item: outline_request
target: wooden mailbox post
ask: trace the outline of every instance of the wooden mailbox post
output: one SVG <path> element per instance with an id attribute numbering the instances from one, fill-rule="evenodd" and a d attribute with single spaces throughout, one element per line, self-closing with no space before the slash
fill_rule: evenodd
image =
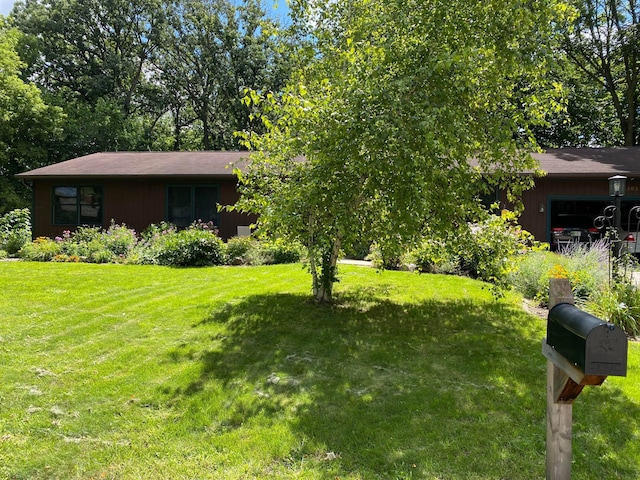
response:
<path id="1" fill-rule="evenodd" d="M 547 420 L 546 475 L 547 480 L 571 480 L 572 441 L 572 404 L 586 385 L 597 386 L 602 384 L 608 375 L 626 376 L 627 362 L 627 338 L 625 333 L 620 329 L 576 308 L 568 279 L 562 278 L 550 279 L 549 314 L 547 324 L 547 336 L 542 343 L 542 353 L 547 359 Z"/>

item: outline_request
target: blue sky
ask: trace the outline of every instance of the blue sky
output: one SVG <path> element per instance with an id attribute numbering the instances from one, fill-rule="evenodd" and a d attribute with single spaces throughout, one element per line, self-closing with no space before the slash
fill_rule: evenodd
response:
<path id="1" fill-rule="evenodd" d="M 14 1 L 15 0 L 0 0 L 0 14 L 6 15 L 11 11 Z"/>
<path id="2" fill-rule="evenodd" d="M 286 4 L 286 0 L 263 0 L 263 4 L 264 4 L 268 14 L 270 14 L 281 21 L 281 23 L 287 24 L 287 17 L 288 9 Z M 9 14 L 13 6 L 15 0 L 0 0 L 0 14 L 6 15 Z M 274 8 L 275 5 L 278 8 Z"/>

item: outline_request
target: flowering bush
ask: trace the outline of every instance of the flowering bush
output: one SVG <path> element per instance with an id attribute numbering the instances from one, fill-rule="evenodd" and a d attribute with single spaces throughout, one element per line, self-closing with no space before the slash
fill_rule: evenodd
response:
<path id="1" fill-rule="evenodd" d="M 609 284 L 608 247 L 605 242 L 594 242 L 591 246 L 578 244 L 569 249 L 564 250 L 562 254 L 547 252 L 531 252 L 521 256 L 515 267 L 508 275 L 508 282 L 526 298 L 535 300 L 542 305 L 548 305 L 549 285 L 549 278 L 568 278 L 571 284 L 576 303 L 583 304 L 589 301 L 593 296 Z"/>
<path id="2" fill-rule="evenodd" d="M 117 256 L 125 256 L 136 246 L 138 239 L 135 230 L 127 228 L 126 224 L 118 225 L 112 220 L 109 229 L 101 234 L 101 240 L 105 248 Z"/>
<path id="3" fill-rule="evenodd" d="M 79 258 L 81 261 L 91 263 L 109 263 L 113 258 L 113 254 L 108 251 L 103 241 L 103 233 L 100 227 L 81 226 L 75 232 L 64 231 L 62 237 L 56 237 L 55 241 L 59 243 L 61 248 L 61 254 L 65 255 L 70 258 Z"/>
<path id="4" fill-rule="evenodd" d="M 45 237 L 38 237 L 33 242 L 25 244 L 17 254 L 23 259 L 33 261 L 50 261 L 57 255 L 62 254 L 62 247 L 60 243 Z"/>
<path id="5" fill-rule="evenodd" d="M 545 246 L 534 241 L 532 235 L 517 226 L 515 214 L 504 210 L 500 215 L 492 215 L 482 222 L 462 226 L 447 238 L 427 238 L 415 249 L 405 256 L 402 262 L 415 265 L 416 269 L 421 272 L 456 274 L 465 274 L 492 283 L 500 288 L 508 286 L 507 278 L 514 265 L 515 260 L 523 253 L 533 250 L 544 250 Z"/>
<path id="6" fill-rule="evenodd" d="M 303 254 L 303 249 L 300 245 L 287 243 L 280 239 L 269 241 L 259 241 L 247 237 L 231 239 L 227 246 L 217 235 L 217 227 L 211 222 L 197 221 L 184 230 L 178 230 L 174 225 L 164 222 L 150 226 L 142 232 L 139 239 L 135 231 L 123 224 L 119 225 L 112 221 L 110 226 L 105 232 L 99 227 L 81 226 L 74 232 L 66 231 L 54 240 L 42 237 L 24 247 L 21 252 L 21 257 L 26 260 L 36 260 L 41 261 L 107 263 L 117 261 L 133 264 L 154 264 L 172 266 L 205 266 L 227 264 L 241 264 L 256 265 L 298 262 Z"/>

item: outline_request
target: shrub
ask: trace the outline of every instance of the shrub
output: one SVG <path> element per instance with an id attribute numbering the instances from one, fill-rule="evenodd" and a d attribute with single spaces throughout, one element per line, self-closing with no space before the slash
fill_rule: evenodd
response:
<path id="1" fill-rule="evenodd" d="M 25 244 L 18 253 L 21 258 L 31 261 L 50 261 L 57 255 L 62 254 L 62 248 L 60 243 L 45 237 L 38 237 L 33 242 Z"/>
<path id="2" fill-rule="evenodd" d="M 549 276 L 554 266 L 566 263 L 566 258 L 559 256 L 558 254 L 546 251 L 531 251 L 517 257 L 513 268 L 507 273 L 507 283 L 523 295 L 524 298 L 534 300 L 541 305 L 547 305 L 549 293 Z"/>
<path id="3" fill-rule="evenodd" d="M 253 265 L 267 265 L 291 263 L 299 262 L 302 258 L 304 253 L 304 249 L 299 243 L 293 242 L 288 242 L 281 238 L 263 241 L 254 243 L 250 249 L 246 253 L 246 263 Z"/>
<path id="4" fill-rule="evenodd" d="M 224 263 L 224 244 L 214 231 L 200 229 L 196 225 L 181 231 L 168 233 L 160 238 L 152 247 L 158 251 L 155 255 L 155 262 L 161 265 L 182 266 L 201 266 L 220 265 Z"/>
<path id="5" fill-rule="evenodd" d="M 0 259 L 3 259 L 1 260 L 8 258 L 8 252 L 0 249 Z"/>
<path id="6" fill-rule="evenodd" d="M 162 236 L 177 231 L 176 226 L 168 222 L 163 222 L 156 224 L 152 224 L 147 227 L 141 234 L 141 241 L 143 242 L 152 243 L 157 240 Z"/>
<path id="7" fill-rule="evenodd" d="M 265 258 L 269 259 L 271 264 L 283 264 L 299 262 L 303 256 L 303 248 L 299 243 L 293 242 L 288 242 L 281 238 L 276 238 L 278 239 L 268 241 L 261 244 L 261 249 Z"/>
<path id="8" fill-rule="evenodd" d="M 504 210 L 500 216 L 492 215 L 485 221 L 470 225 L 467 235 L 463 235 L 463 242 L 459 244 L 459 253 L 461 269 L 472 277 L 503 286 L 507 286 L 507 275 L 512 266 L 515 257 L 531 249 L 540 249 L 545 248 L 540 244 L 535 243 L 532 236 L 516 224 L 516 216 L 511 212 Z"/>
<path id="9" fill-rule="evenodd" d="M 405 263 L 415 265 L 417 270 L 422 273 L 457 274 L 461 273 L 459 258 L 451 248 L 449 248 L 444 240 L 427 238 L 415 249 L 406 256 Z"/>
<path id="10" fill-rule="evenodd" d="M 14 255 L 25 245 L 31 241 L 31 232 L 30 213 L 28 209 L 15 209 L 0 217 L 0 249 L 5 251 L 10 255 Z"/>
<path id="11" fill-rule="evenodd" d="M 158 264 L 158 256 L 163 246 L 165 240 L 167 236 L 175 234 L 177 230 L 175 226 L 168 222 L 159 222 L 161 223 L 149 225 L 140 235 L 140 239 L 129 251 L 126 258 L 126 263 L 137 264 Z"/>
<path id="12" fill-rule="evenodd" d="M 250 237 L 233 237 L 228 240 L 226 244 L 225 255 L 225 263 L 231 265 L 245 265 L 250 263 L 250 253 L 258 247 L 258 242 Z"/>
<path id="13" fill-rule="evenodd" d="M 78 227 L 74 232 L 65 231 L 61 240 L 66 243 L 70 243 L 79 244 L 88 243 L 95 240 L 100 240 L 102 233 L 101 227 L 97 226 L 85 226 L 87 225 Z"/>
<path id="14" fill-rule="evenodd" d="M 508 276 L 508 282 L 526 298 L 535 300 L 542 305 L 548 305 L 549 285 L 549 278 L 560 276 L 568 278 L 571 284 L 574 296 L 578 304 L 583 304 L 587 302 L 596 294 L 608 286 L 609 282 L 609 256 L 608 245 L 603 242 L 596 242 L 591 245 L 577 244 L 563 250 L 561 254 L 548 252 L 531 252 L 521 256 Z"/>
<path id="15" fill-rule="evenodd" d="M 125 256 L 134 248 L 138 241 L 136 233 L 133 229 L 129 229 L 125 224 L 120 225 L 116 225 L 112 219 L 109 229 L 101 234 L 101 240 L 106 250 L 110 251 L 114 256 Z"/>

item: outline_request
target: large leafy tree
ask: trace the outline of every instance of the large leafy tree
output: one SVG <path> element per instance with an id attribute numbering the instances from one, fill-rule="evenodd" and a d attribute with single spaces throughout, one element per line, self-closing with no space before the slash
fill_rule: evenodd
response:
<path id="1" fill-rule="evenodd" d="M 259 0 L 245 0 L 239 4 L 226 0 L 176 0 L 166 5 L 169 28 L 155 62 L 158 82 L 163 86 L 168 108 L 172 115 L 175 128 L 175 146 L 179 147 L 184 143 L 182 139 L 183 131 L 199 133 L 200 141 L 196 146 L 205 150 L 238 148 L 238 143 L 234 131 L 245 129 L 250 124 L 249 111 L 241 102 L 245 89 L 280 89 L 287 75 L 286 54 L 279 47 L 276 24 L 268 20 Z"/>
<path id="2" fill-rule="evenodd" d="M 12 16 L 17 27 L 25 34 L 20 51 L 28 65 L 24 75 L 37 84 L 51 102 L 61 106 L 68 115 L 64 138 L 59 144 L 59 157 L 66 158 L 102 150 L 109 150 L 150 147 L 152 143 L 150 130 L 164 113 L 162 104 L 154 101 L 148 94 L 154 90 L 148 79 L 151 57 L 159 46 L 159 40 L 165 24 L 161 0 L 141 0 L 134 2 L 122 0 L 27 0 L 16 4 Z"/>
<path id="3" fill-rule="evenodd" d="M 559 52 L 556 57 L 551 73 L 556 82 L 563 85 L 565 108 L 558 110 L 549 116 L 547 124 L 534 127 L 535 136 L 538 144 L 543 148 L 580 147 L 609 146 L 623 144 L 623 136 L 617 114 L 609 94 L 600 82 L 593 79 Z"/>
<path id="4" fill-rule="evenodd" d="M 29 64 L 24 76 L 33 80 L 57 104 L 62 106 L 68 114 L 64 140 L 59 143 L 60 159 L 103 150 L 146 149 L 226 149 L 239 147 L 233 132 L 250 125 L 249 110 L 240 102 L 245 88 L 278 89 L 286 76 L 286 56 L 278 45 L 277 27 L 268 21 L 259 0 L 232 2 L 228 0 L 139 0 L 135 2 L 120 0 L 26 0 L 18 2 L 12 14 L 19 28 L 26 34 L 21 50 Z"/>
<path id="5" fill-rule="evenodd" d="M 634 146 L 640 142 L 638 112 L 639 106 L 640 56 L 640 5 L 634 0 L 572 0 L 577 13 L 573 21 L 564 24 L 564 38 L 562 50 L 567 59 L 582 76 L 580 84 L 587 94 L 591 91 L 601 97 L 600 92 L 605 92 L 609 103 L 601 108 L 593 108 L 586 124 L 591 124 L 608 118 L 608 110 L 613 110 L 617 124 L 617 134 L 612 143 Z M 597 137 L 594 143 L 599 143 Z"/>
<path id="6" fill-rule="evenodd" d="M 534 146 L 530 126 L 543 121 L 546 111 L 558 107 L 554 99 L 559 86 L 545 81 L 551 21 L 564 15 L 564 4 L 551 0 L 524 3 L 516 0 L 355 0 L 348 2 L 301 2 L 292 3 L 299 38 L 307 41 L 298 51 L 299 66 L 283 95 L 254 93 L 246 100 L 258 110 L 268 130 L 264 135 L 247 132 L 246 139 L 256 152 L 250 167 L 241 175 L 243 199 L 237 207 L 260 213 L 259 226 L 302 241 L 309 247 L 314 296 L 319 301 L 330 301 L 336 276 L 336 264 L 340 249 L 356 243 L 365 234 L 390 255 L 425 234 L 437 235 L 465 228 L 467 221 L 483 214 L 478 196 L 500 185 L 516 195 L 528 181 L 513 174 L 536 166 L 528 153 Z"/>
<path id="7" fill-rule="evenodd" d="M 29 196 L 24 186 L 15 180 L 14 175 L 28 169 L 44 165 L 50 161 L 51 148 L 60 133 L 60 125 L 62 118 L 62 111 L 58 108 L 49 106 L 43 101 L 40 90 L 33 84 L 24 82 L 20 76 L 25 67 L 16 50 L 21 33 L 16 29 L 11 28 L 6 19 L 0 15 L 0 213 L 4 213 L 10 209 L 27 206 Z"/>

